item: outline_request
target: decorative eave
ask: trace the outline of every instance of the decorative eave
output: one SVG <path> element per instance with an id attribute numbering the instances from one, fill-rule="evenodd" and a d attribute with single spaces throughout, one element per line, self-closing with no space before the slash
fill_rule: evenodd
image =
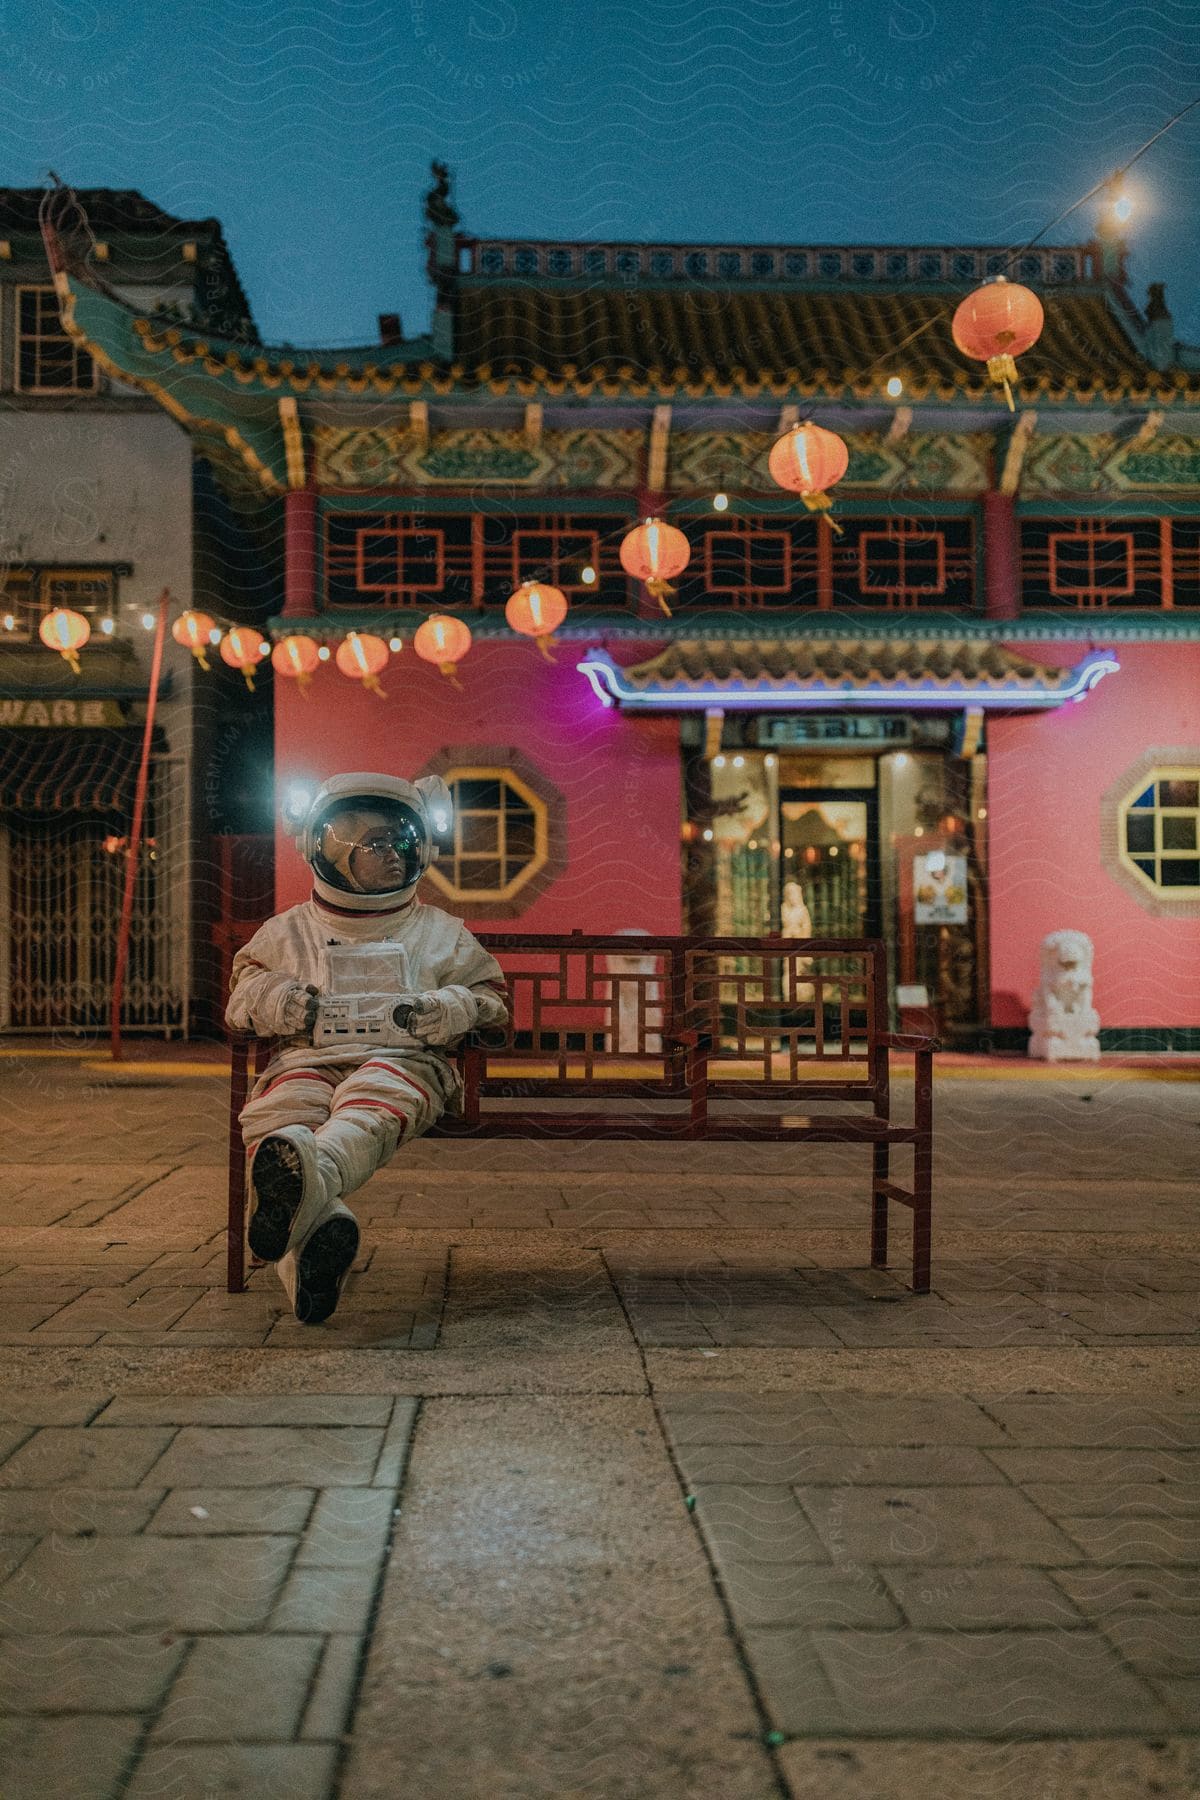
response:
<path id="1" fill-rule="evenodd" d="M 1084 699 L 1102 678 L 1120 669 L 1112 650 L 1093 650 L 1071 669 L 1041 664 L 993 643 L 981 651 L 966 640 L 957 645 L 913 643 L 900 651 L 888 639 L 847 648 L 841 640 L 779 640 L 768 645 L 752 640 L 714 644 L 695 639 L 678 641 L 644 663 L 622 669 L 603 648 L 591 647 L 577 665 L 603 704 L 624 711 L 700 711 L 705 709 L 792 711 L 834 707 L 841 709 L 892 707 L 908 710 L 951 710 L 965 706 L 1011 712 L 1045 711 Z"/>
<path id="2" fill-rule="evenodd" d="M 724 611 L 643 617 L 630 612 L 607 612 L 589 607 L 577 609 L 555 632 L 556 641 L 576 643 L 693 641 L 714 642 L 830 641 L 875 644 L 884 641 L 970 642 L 1004 644 L 1152 642 L 1177 641 L 1200 643 L 1200 616 L 1168 612 L 1122 618 L 1117 612 L 1028 612 L 1013 620 L 902 611 L 839 615 L 813 609 L 803 613 Z M 333 640 L 352 630 L 384 636 L 399 635 L 407 641 L 428 615 L 441 609 L 430 607 L 429 613 L 415 608 L 346 608 L 306 615 L 278 615 L 268 620 L 267 631 L 274 641 L 291 633 Z M 518 642 L 500 608 L 463 612 L 475 640 Z"/>

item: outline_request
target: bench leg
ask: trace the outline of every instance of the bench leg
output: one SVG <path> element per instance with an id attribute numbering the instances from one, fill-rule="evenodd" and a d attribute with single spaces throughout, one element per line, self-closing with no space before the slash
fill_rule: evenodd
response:
<path id="1" fill-rule="evenodd" d="M 931 1281 L 931 1195 L 932 1159 L 930 1143 L 919 1141 L 914 1147 L 913 1274 L 913 1292 L 921 1294 L 929 1292 Z"/>
<path id="2" fill-rule="evenodd" d="M 881 1184 L 886 1184 L 889 1178 L 889 1144 L 879 1144 L 872 1147 L 872 1206 L 871 1267 L 886 1267 L 888 1255 L 888 1199 L 886 1193 L 880 1191 Z"/>

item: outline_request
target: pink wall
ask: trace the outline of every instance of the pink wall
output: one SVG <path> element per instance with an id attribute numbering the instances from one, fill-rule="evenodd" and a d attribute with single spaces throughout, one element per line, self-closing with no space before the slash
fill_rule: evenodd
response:
<path id="1" fill-rule="evenodd" d="M 1118 645 L 1120 672 L 1106 677 L 1086 699 L 1046 715 L 1005 718 L 988 718 L 992 1024 L 1023 1025 L 1037 980 L 1039 943 L 1049 932 L 1070 927 L 1087 932 L 1095 945 L 1095 1001 L 1103 1027 L 1163 1025 L 1200 1026 L 1200 919 L 1155 917 L 1101 866 L 1100 805 L 1103 794 L 1144 752 L 1155 746 L 1200 745 L 1200 644 Z M 1087 646 L 1028 646 L 1030 654 L 1049 662 L 1077 662 Z"/>
<path id="2" fill-rule="evenodd" d="M 291 681 L 275 680 L 277 793 L 295 779 L 318 781 L 338 772 L 362 768 L 415 777 L 431 755 L 445 748 L 514 745 L 559 789 L 566 801 L 567 869 L 513 920 L 471 920 L 474 930 L 609 932 L 631 927 L 666 933 L 681 930 L 680 825 L 681 767 L 677 719 L 632 719 L 603 708 L 575 665 L 583 645 L 562 643 L 552 666 L 530 645 L 477 641 L 460 667 L 461 692 L 407 648 L 383 674 L 386 699 L 373 698 L 327 663 L 317 672 L 306 701 Z M 308 897 L 311 881 L 290 839 L 278 837 L 276 903 L 285 907 Z M 427 881 L 422 898 L 453 910 Z"/>

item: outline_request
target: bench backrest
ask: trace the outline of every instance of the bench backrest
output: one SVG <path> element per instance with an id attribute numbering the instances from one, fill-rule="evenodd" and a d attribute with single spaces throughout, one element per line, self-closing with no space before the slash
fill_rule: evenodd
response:
<path id="1" fill-rule="evenodd" d="M 481 934 L 480 941 L 497 958 L 507 977 L 511 1000 L 511 1021 L 503 1033 L 489 1033 L 485 1093 L 577 1095 L 602 1088 L 605 1094 L 683 1093 L 687 1050 L 680 1035 L 699 1034 L 706 1042 L 709 1093 L 770 1094 L 801 1081 L 810 1096 L 871 1100 L 886 1084 L 887 979 L 885 946 L 875 940 L 573 935 Z"/>

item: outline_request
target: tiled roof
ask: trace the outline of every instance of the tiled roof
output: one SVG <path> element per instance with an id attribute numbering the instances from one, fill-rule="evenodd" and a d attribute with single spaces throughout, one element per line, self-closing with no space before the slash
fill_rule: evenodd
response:
<path id="1" fill-rule="evenodd" d="M 711 704 L 733 709 L 875 704 L 951 709 L 970 703 L 1016 711 L 1052 707 L 1085 695 L 1103 676 L 1117 672 L 1120 663 L 1108 652 L 1090 652 L 1074 669 L 1039 663 L 1002 645 L 969 641 L 875 639 L 858 643 L 810 638 L 769 641 L 750 639 L 721 642 L 699 639 L 677 641 L 642 663 L 622 669 L 604 651 L 590 650 L 578 665 L 607 704 L 632 709 L 694 710 Z"/>
<path id="2" fill-rule="evenodd" d="M 464 283 L 456 300 L 454 357 L 484 379 L 525 378 L 540 382 L 616 381 L 625 387 L 717 392 L 783 388 L 807 394 L 848 389 L 879 393 L 890 374 L 900 375 L 911 397 L 995 394 L 982 364 L 965 359 L 954 347 L 949 326 L 955 299 L 942 293 L 850 290 L 574 287 Z M 1101 292 L 1059 289 L 1044 294 L 1046 321 L 1040 341 L 1018 361 L 1022 393 L 1054 398 L 1095 389 L 1121 393 L 1175 383 L 1156 374 L 1129 337 Z M 898 346 L 921 326 L 929 326 L 908 348 Z"/>

